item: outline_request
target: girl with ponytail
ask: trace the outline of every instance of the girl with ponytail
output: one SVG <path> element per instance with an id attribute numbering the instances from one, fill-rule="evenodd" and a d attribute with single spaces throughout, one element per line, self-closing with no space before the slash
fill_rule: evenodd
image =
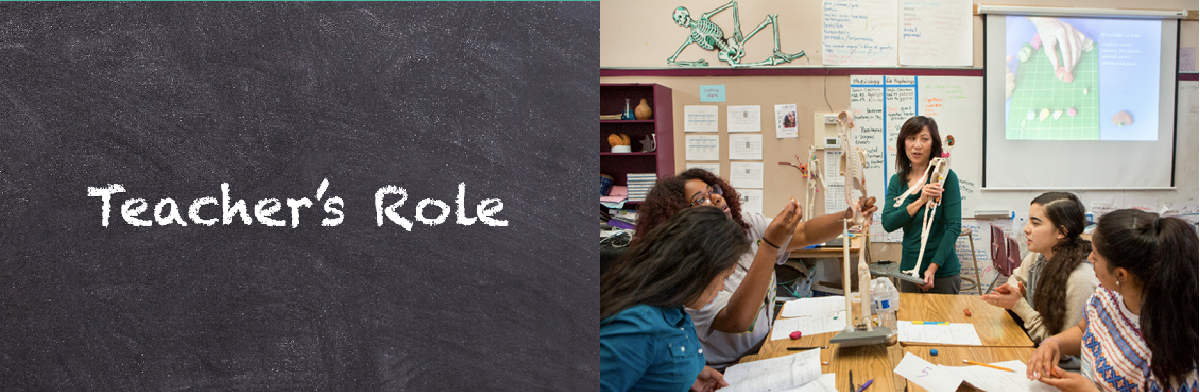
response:
<path id="1" fill-rule="evenodd" d="M 1196 231 L 1186 222 L 1173 218 L 1160 218 L 1155 214 L 1131 209 L 1111 212 L 1100 219 L 1093 237 L 1094 250 L 1089 258 L 1101 284 L 1087 304 L 1083 321 L 1076 326 L 1046 339 L 1032 355 L 1027 368 L 1027 375 L 1065 391 L 1197 391 L 1198 321 L 1198 248 Z M 1082 374 L 1065 373 L 1057 364 L 1061 354 L 1082 355 Z"/>
<path id="2" fill-rule="evenodd" d="M 1023 229 L 1030 253 L 1013 273 L 1006 284 L 997 288 L 994 293 L 982 296 L 983 300 L 991 305 L 1011 310 L 1019 319 L 1031 339 L 1036 343 L 1079 323 L 1083 316 L 1083 309 L 1099 283 L 1087 258 L 1092 246 L 1080 237 L 1086 224 L 1084 206 L 1074 194 L 1065 192 L 1049 192 L 1036 197 L 1030 205 L 1028 222 Z M 1078 370 L 1078 360 L 1073 358 L 1061 367 Z"/>

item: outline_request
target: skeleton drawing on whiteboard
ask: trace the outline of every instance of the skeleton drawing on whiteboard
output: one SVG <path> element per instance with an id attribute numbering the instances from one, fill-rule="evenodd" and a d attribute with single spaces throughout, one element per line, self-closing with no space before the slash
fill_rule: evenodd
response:
<path id="1" fill-rule="evenodd" d="M 681 6 L 676 8 L 672 15 L 674 22 L 680 26 L 689 28 L 690 32 L 687 39 L 679 49 L 667 59 L 668 65 L 676 66 L 695 67 L 709 66 L 705 59 L 694 61 L 676 61 L 681 52 L 693 43 L 705 50 L 715 50 L 720 61 L 727 63 L 732 67 L 744 67 L 773 65 L 788 63 L 797 58 L 805 57 L 805 52 L 790 54 L 781 52 L 777 20 L 777 15 L 771 14 L 751 32 L 744 36 L 741 31 L 736 0 L 732 1 L 709 12 L 702 14 L 699 19 L 692 19 L 687 8 Z M 745 43 L 768 26 L 771 26 L 774 40 L 773 53 L 763 61 L 748 63 L 740 62 L 745 54 Z M 720 26 L 710 20 L 711 17 L 727 9 L 732 9 L 734 28 L 732 37 L 726 37 Z"/>
<path id="2" fill-rule="evenodd" d="M 950 168 L 950 153 L 954 146 L 955 142 L 953 135 L 946 135 L 944 143 L 944 151 L 941 157 L 932 158 L 925 172 L 917 183 L 902 194 L 896 197 L 894 206 L 898 207 L 902 205 L 905 198 L 920 191 L 923 186 L 932 178 L 939 185 L 943 185 Z M 941 201 L 939 197 L 930 199 L 926 204 L 927 211 L 922 222 L 921 245 L 917 263 L 911 271 L 901 271 L 917 279 L 921 278 L 918 273 L 928 239 L 931 224 Z"/>

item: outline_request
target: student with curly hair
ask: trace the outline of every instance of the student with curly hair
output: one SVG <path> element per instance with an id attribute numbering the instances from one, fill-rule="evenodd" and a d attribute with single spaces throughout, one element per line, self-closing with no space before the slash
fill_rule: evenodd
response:
<path id="1" fill-rule="evenodd" d="M 723 368 L 736 363 L 742 356 L 756 352 L 766 338 L 774 318 L 775 284 L 774 265 L 784 263 L 791 251 L 835 238 L 842 230 L 842 220 L 853 217 L 850 209 L 817 217 L 790 228 L 780 222 L 780 217 L 800 212 L 800 206 L 793 198 L 775 220 L 758 213 L 742 212 L 740 196 L 725 180 L 705 170 L 691 169 L 671 178 L 661 180 L 649 192 L 646 200 L 639 209 L 637 228 L 633 243 L 642 242 L 651 231 L 682 211 L 701 206 L 715 206 L 736 221 L 751 241 L 751 248 L 741 254 L 733 274 L 724 280 L 724 286 L 709 307 L 697 310 L 688 309 L 704 347 L 707 363 L 715 368 Z M 859 201 L 865 214 L 875 212 L 874 198 Z M 708 241 L 703 236 L 695 241 Z"/>

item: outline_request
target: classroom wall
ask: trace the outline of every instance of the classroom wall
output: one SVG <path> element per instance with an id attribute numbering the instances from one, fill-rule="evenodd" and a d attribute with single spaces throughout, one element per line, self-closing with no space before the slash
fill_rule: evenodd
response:
<path id="1" fill-rule="evenodd" d="M 813 113 L 837 112 L 850 106 L 850 76 L 828 76 L 722 76 L 659 77 L 629 76 L 600 77 L 600 83 L 658 83 L 673 89 L 673 118 L 682 119 L 684 105 L 698 105 L 699 85 L 722 84 L 726 85 L 726 102 L 706 104 L 720 106 L 721 174 L 727 178 L 730 171 L 728 137 L 725 122 L 725 107 L 729 105 L 760 105 L 763 112 L 764 214 L 771 216 L 777 213 L 790 197 L 802 198 L 805 183 L 796 169 L 775 164 L 780 161 L 794 162 L 796 153 L 805 156 L 814 139 Z M 684 5 L 695 15 L 710 11 L 727 1 L 700 1 L 683 4 L 620 0 L 601 1 L 601 69 L 640 68 L 666 68 L 666 59 L 683 43 L 687 31 L 671 22 L 670 15 L 676 6 Z M 778 14 L 781 49 L 785 52 L 805 51 L 811 60 L 786 65 L 821 68 L 821 1 L 765 1 L 738 3 L 743 32 L 748 33 L 768 14 Z M 1196 203 L 1200 176 L 1195 104 L 1183 109 L 1177 137 L 1176 189 L 1159 191 L 1075 191 L 1087 207 L 1093 196 L 1119 194 L 1154 197 L 1161 203 Z M 1140 9 L 1185 9 L 1193 12 L 1191 18 L 1181 23 L 1180 47 L 1197 47 L 1200 31 L 1195 16 L 1198 5 L 1195 1 L 1151 0 L 1137 3 Z M 1008 209 L 1020 214 L 1027 212 L 1029 200 L 1041 192 L 1027 191 L 995 191 L 981 190 L 979 209 Z M 775 139 L 769 115 L 775 104 L 797 104 L 799 139 Z M 675 167 L 682 172 L 687 164 L 682 121 L 675 121 Z M 769 53 L 771 49 L 770 29 L 766 29 L 747 44 L 747 59 L 755 60 L 751 53 Z M 899 243 L 877 243 L 872 246 L 873 259 L 900 260 Z M 974 15 L 974 69 L 982 68 L 982 17 Z M 708 59 L 711 68 L 724 68 L 713 55 L 693 46 L 679 55 L 681 60 Z M 1053 5 L 1102 8 L 1127 6 L 1126 1 L 1072 1 Z M 1190 94 L 1195 103 L 1196 83 L 1181 83 L 1180 94 Z M 1046 5 L 1038 1 L 1006 1 L 1012 5 Z M 976 239 L 977 254 L 986 253 L 987 243 Z M 732 26 L 732 16 L 725 20 L 713 19 L 722 26 Z M 823 197 L 819 197 L 816 203 L 818 212 L 824 212 Z M 955 134 L 970 137 L 969 130 L 954 130 Z M 1014 232 L 1019 237 L 1022 222 L 1017 222 Z M 981 256 L 980 264 L 987 265 L 990 261 Z M 991 281 L 991 275 L 985 274 L 984 283 Z"/>
<path id="2" fill-rule="evenodd" d="M 699 0 L 683 3 L 634 0 L 605 0 L 601 2 L 601 53 L 600 64 L 602 68 L 659 68 L 667 66 L 666 59 L 682 45 L 689 31 L 675 24 L 670 17 L 676 7 L 685 5 L 694 19 L 729 2 L 725 0 Z M 781 50 L 787 53 L 805 52 L 809 60 L 802 58 L 781 66 L 822 66 L 821 47 L 822 0 L 757 0 L 742 1 L 737 4 L 742 33 L 747 34 L 766 19 L 768 14 L 777 14 Z M 1091 8 L 1128 8 L 1196 11 L 1199 7 L 1195 0 L 1149 0 L 1136 2 L 1136 7 L 1129 7 L 1129 2 L 1121 0 L 1074 1 L 1061 1 L 1048 5 L 1046 1 L 1026 0 L 1006 0 L 1000 3 L 986 1 L 982 4 L 1075 6 Z M 745 61 L 760 61 L 771 53 L 773 45 L 771 28 L 767 28 L 747 42 Z M 1181 24 L 1180 47 L 1197 47 L 1198 24 L 1194 17 Z M 706 59 L 712 67 L 724 67 L 712 53 L 692 45 L 681 53 L 680 60 Z M 974 68 L 982 68 L 982 17 L 976 14 L 973 18 L 974 32 Z M 732 30 L 733 19 L 731 10 L 726 10 L 713 17 L 713 21 L 726 30 Z"/>

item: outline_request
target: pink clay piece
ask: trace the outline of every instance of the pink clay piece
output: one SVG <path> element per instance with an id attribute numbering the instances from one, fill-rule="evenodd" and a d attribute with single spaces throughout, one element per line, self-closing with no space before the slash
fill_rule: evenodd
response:
<path id="1" fill-rule="evenodd" d="M 1035 34 L 1032 39 L 1031 41 L 1031 45 L 1034 50 L 1036 50 L 1040 49 L 1040 48 L 1042 41 L 1039 34 Z"/>
<path id="2" fill-rule="evenodd" d="M 800 331 L 795 331 L 789 334 L 789 336 L 791 340 L 798 340 L 802 337 L 802 332 Z"/>
<path id="3" fill-rule="evenodd" d="M 1077 114 L 1077 112 L 1075 108 L 1069 108 L 1067 111 L 1067 115 L 1071 117 L 1075 117 Z"/>

